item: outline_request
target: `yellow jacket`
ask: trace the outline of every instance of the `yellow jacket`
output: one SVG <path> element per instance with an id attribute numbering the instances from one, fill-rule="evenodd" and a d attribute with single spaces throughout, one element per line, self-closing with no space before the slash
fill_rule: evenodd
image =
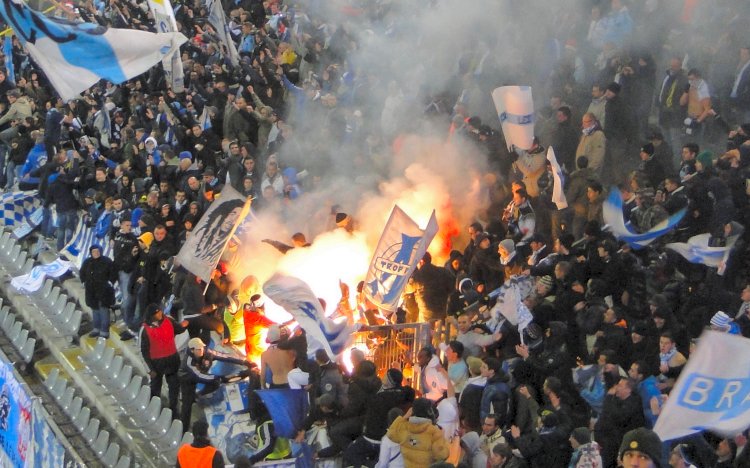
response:
<path id="1" fill-rule="evenodd" d="M 416 417 L 412 417 L 408 419 L 399 416 L 392 424 L 388 430 L 387 435 L 392 441 L 400 445 L 405 468 L 423 468 L 433 463 L 445 460 L 449 454 L 449 445 L 441 430 L 428 419 Z"/>

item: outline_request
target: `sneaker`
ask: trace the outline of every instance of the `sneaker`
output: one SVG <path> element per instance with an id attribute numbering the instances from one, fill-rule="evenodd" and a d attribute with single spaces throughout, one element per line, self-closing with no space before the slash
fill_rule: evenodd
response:
<path id="1" fill-rule="evenodd" d="M 100 333 L 101 332 L 97 329 L 93 329 L 88 335 L 89 337 L 93 337 L 95 338 L 101 336 Z"/>
<path id="2" fill-rule="evenodd" d="M 121 341 L 128 341 L 134 339 L 136 335 L 131 331 L 130 330 L 126 330 L 119 334 L 119 337 Z"/>

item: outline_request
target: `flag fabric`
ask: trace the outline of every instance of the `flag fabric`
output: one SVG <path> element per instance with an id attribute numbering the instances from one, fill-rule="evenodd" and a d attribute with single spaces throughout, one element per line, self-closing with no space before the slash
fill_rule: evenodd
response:
<path id="1" fill-rule="evenodd" d="M 74 265 L 76 269 L 80 270 L 84 260 L 89 256 L 90 247 L 95 244 L 99 244 L 102 248 L 102 255 L 113 259 L 114 255 L 113 248 L 110 243 L 110 239 L 108 235 L 101 239 L 97 239 L 95 233 L 95 229 L 86 225 L 84 219 L 79 219 L 78 224 L 71 240 L 63 249 L 60 253 L 61 257 L 67 259 Z"/>
<path id="2" fill-rule="evenodd" d="M 213 201 L 188 238 L 176 257 L 177 261 L 186 269 L 208 283 L 212 272 L 219 261 L 228 242 L 234 234 L 238 225 L 245 217 L 250 207 L 250 201 L 240 194 L 228 184 L 221 190 L 221 195 Z"/>
<path id="3" fill-rule="evenodd" d="M 686 213 L 686 209 L 682 209 L 644 233 L 637 233 L 627 226 L 624 217 L 619 189 L 612 187 L 608 196 L 603 205 L 603 216 L 605 224 L 608 225 L 611 232 L 618 240 L 626 242 L 633 248 L 637 250 L 646 246 L 658 238 L 670 231 L 677 226 Z"/>
<path id="4" fill-rule="evenodd" d="M 528 86 L 502 86 L 492 91 L 491 95 L 498 115 L 508 148 L 515 147 L 526 150 L 530 149 L 533 143 L 535 118 L 532 88 Z"/>
<path id="5" fill-rule="evenodd" d="M 208 113 L 208 107 L 209 106 L 205 105 L 202 112 L 200 117 L 199 118 L 199 124 L 203 130 L 206 130 L 212 128 L 212 123 L 210 117 Z"/>
<path id="6" fill-rule="evenodd" d="M 365 280 L 365 294 L 368 299 L 379 308 L 392 311 L 396 310 L 402 291 L 438 230 L 438 226 L 434 210 L 424 230 L 420 228 L 407 214 L 396 205 L 393 209 L 373 255 Z"/>
<path id="7" fill-rule="evenodd" d="M 46 278 L 58 278 L 70 270 L 72 264 L 59 258 L 49 264 L 34 266 L 30 273 L 22 275 L 12 278 L 11 285 L 19 291 L 27 293 L 33 293 L 39 290 L 43 285 Z"/>
<path id="8" fill-rule="evenodd" d="M 15 85 L 15 69 L 14 67 L 13 56 L 12 35 L 5 35 L 4 44 L 5 67 L 6 69 L 6 79 L 11 83 Z"/>
<path id="9" fill-rule="evenodd" d="M 38 191 L 31 191 L 25 192 L 17 191 L 0 194 L 0 225 L 6 226 L 19 226 L 32 215 L 33 212 L 41 205 L 41 201 L 37 195 Z"/>
<path id="10" fill-rule="evenodd" d="M 691 263 L 700 264 L 719 269 L 719 274 L 722 275 L 727 260 L 736 242 L 741 234 L 741 232 L 727 237 L 725 246 L 717 247 L 709 246 L 711 235 L 707 233 L 694 236 L 688 239 L 687 243 L 669 243 L 665 247 L 678 253 Z"/>
<path id="11" fill-rule="evenodd" d="M 94 115 L 93 125 L 100 132 L 100 147 L 109 147 L 111 134 L 111 120 L 107 104 L 105 103 Z"/>
<path id="12" fill-rule="evenodd" d="M 230 60 L 233 66 L 239 66 L 239 55 L 236 46 L 233 41 L 230 33 L 228 24 L 220 0 L 206 0 L 206 6 L 209 14 L 208 19 L 209 23 L 213 26 L 226 49 L 225 54 Z"/>
<path id="13" fill-rule="evenodd" d="M 177 32 L 178 30 L 174 13 L 170 0 L 148 0 L 149 7 L 153 13 L 158 32 L 164 33 Z M 176 93 L 180 93 L 184 91 L 184 73 L 183 66 L 179 49 L 167 56 L 162 59 L 162 64 L 167 82 L 171 88 Z"/>
<path id="14" fill-rule="evenodd" d="M 664 442 L 706 430 L 729 437 L 741 432 L 750 427 L 750 340 L 741 336 L 706 330 L 700 337 L 695 351 L 691 354 L 655 424 L 654 430 Z"/>
<path id="15" fill-rule="evenodd" d="M 310 357 L 319 349 L 324 349 L 330 357 L 338 356 L 350 345 L 354 338 L 353 333 L 358 329 L 358 325 L 349 325 L 346 320 L 339 322 L 335 322 L 325 316 L 325 312 L 320 303 L 308 284 L 298 278 L 277 273 L 263 284 L 263 292 L 267 297 L 290 313 L 306 333 L 308 344 L 307 352 Z"/>
<path id="16" fill-rule="evenodd" d="M 302 389 L 270 389 L 266 390 L 256 390 L 256 392 L 263 402 L 272 418 L 274 425 L 274 432 L 276 436 L 292 439 L 296 437 L 298 432 L 303 429 L 303 423 L 309 407 L 307 392 Z"/>
<path id="17" fill-rule="evenodd" d="M 526 275 L 514 275 L 505 281 L 501 287 L 494 291 L 490 292 L 489 296 L 496 299 L 496 303 L 491 310 L 490 315 L 491 315 L 490 328 L 495 329 L 505 318 L 521 332 L 531 323 L 533 317 L 530 311 L 523 301 L 531 294 L 534 286 L 534 282 L 533 277 Z"/>
<path id="18" fill-rule="evenodd" d="M 553 173 L 553 186 L 552 201 L 556 206 L 558 210 L 566 209 L 568 205 L 564 192 L 565 176 L 557 160 L 553 148 L 550 146 L 547 152 L 547 159 L 551 165 Z"/>
<path id="19" fill-rule="evenodd" d="M 153 33 L 135 30 L 107 28 L 93 23 L 75 23 L 48 17 L 31 9 L 19 0 L 3 0 L 0 12 L 5 22 L 11 26 L 31 57 L 43 70 L 53 86 L 64 100 L 75 99 L 83 91 L 102 79 L 118 84 L 147 71 L 164 57 L 172 55 L 187 38 L 180 33 Z"/>

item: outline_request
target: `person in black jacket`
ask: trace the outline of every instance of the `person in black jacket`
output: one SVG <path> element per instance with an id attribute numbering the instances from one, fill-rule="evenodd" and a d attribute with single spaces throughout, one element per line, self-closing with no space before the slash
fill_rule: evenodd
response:
<path id="1" fill-rule="evenodd" d="M 388 426 L 388 413 L 391 409 L 404 407 L 414 401 L 416 392 L 410 387 L 402 387 L 403 373 L 396 369 L 389 369 L 384 376 L 381 390 L 370 400 L 365 414 L 363 434 L 347 447 L 344 453 L 344 465 L 368 466 L 377 461 L 379 454 L 379 442 L 387 432 Z"/>
<path id="2" fill-rule="evenodd" d="M 432 258 L 430 253 L 426 252 L 417 267 L 411 279 L 415 294 L 415 298 L 419 309 L 419 321 L 424 322 L 435 319 L 444 319 L 446 315 L 448 297 L 453 289 L 455 281 L 448 271 L 432 264 Z"/>
<path id="3" fill-rule="evenodd" d="M 609 389 L 605 397 L 602 412 L 595 426 L 595 440 L 602 447 L 601 454 L 604 468 L 615 467 L 620 442 L 625 434 L 630 430 L 645 426 L 645 420 L 640 396 L 634 391 L 635 383 L 627 378 L 621 378 L 616 385 Z"/>
<path id="4" fill-rule="evenodd" d="M 114 303 L 114 289 L 112 285 L 117 279 L 117 271 L 111 259 L 102 255 L 102 248 L 98 245 L 91 245 L 90 250 L 90 257 L 83 262 L 80 272 L 80 278 L 85 288 L 85 295 L 86 303 L 92 310 L 94 328 L 88 336 L 109 338 L 110 308 Z"/>
<path id="5" fill-rule="evenodd" d="M 135 299 L 131 293 L 131 278 L 132 274 L 135 269 L 137 259 L 140 253 L 139 243 L 137 238 L 132 232 L 132 223 L 129 218 L 120 220 L 120 226 L 112 241 L 114 253 L 114 264 L 116 265 L 119 285 L 122 297 L 120 310 L 127 329 L 120 334 L 120 340 L 128 340 L 134 338 L 137 330 L 141 322 L 140 317 L 136 317 L 135 312 Z"/>
<path id="6" fill-rule="evenodd" d="M 57 249 L 62 250 L 72 238 L 77 226 L 78 220 L 78 212 L 79 204 L 73 192 L 76 177 L 78 174 L 78 161 L 73 156 L 74 151 L 70 150 L 65 154 L 61 155 L 57 161 L 63 161 L 59 166 L 55 167 L 56 171 L 56 177 L 49 177 L 49 185 L 46 190 L 45 199 L 45 206 L 55 205 L 58 219 L 58 225 L 56 233 L 57 243 Z"/>

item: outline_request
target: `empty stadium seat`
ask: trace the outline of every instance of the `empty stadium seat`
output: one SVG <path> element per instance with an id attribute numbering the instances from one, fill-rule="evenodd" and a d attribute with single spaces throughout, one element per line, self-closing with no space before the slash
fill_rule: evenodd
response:
<path id="1" fill-rule="evenodd" d="M 83 433 L 89 423 L 90 419 L 90 408 L 84 406 L 76 416 L 72 418 L 72 422 L 74 426 L 79 433 Z"/>
<path id="2" fill-rule="evenodd" d="M 118 461 L 119 454 L 120 450 L 119 444 L 112 442 L 108 447 L 104 455 L 101 459 L 102 463 L 108 468 L 114 468 Z"/>
<path id="3" fill-rule="evenodd" d="M 150 402 L 150 389 L 148 385 L 143 385 L 140 389 L 138 394 L 136 398 L 130 402 L 123 402 L 127 409 L 129 409 L 132 414 L 136 414 L 139 412 L 145 411 L 148 406 Z"/>
<path id="4" fill-rule="evenodd" d="M 160 414 L 161 408 L 161 399 L 158 395 L 151 398 L 151 399 L 147 408 L 143 411 L 133 414 L 132 418 L 136 425 L 140 427 L 147 426 L 155 423 Z"/>
<path id="5" fill-rule="evenodd" d="M 166 435 L 171 426 L 172 418 L 172 411 L 168 408 L 164 408 L 159 416 L 153 424 L 153 425 L 145 427 L 143 432 L 149 436 L 152 440 L 160 438 Z"/>
<path id="6" fill-rule="evenodd" d="M 31 363 L 33 359 L 34 351 L 35 351 L 36 339 L 32 338 L 29 338 L 19 351 L 19 355 L 20 354 L 23 361 L 27 364 Z"/>
<path id="7" fill-rule="evenodd" d="M 55 384 L 60 377 L 60 369 L 56 367 L 52 368 L 44 381 L 44 385 L 49 392 L 53 388 Z"/>
<path id="8" fill-rule="evenodd" d="M 131 460 L 130 456 L 126 455 L 123 455 L 118 461 L 114 468 L 130 468 Z"/>
<path id="9" fill-rule="evenodd" d="M 121 369 L 114 380 L 108 380 L 105 384 L 110 393 L 115 393 L 120 392 L 126 389 L 130 384 L 133 373 L 133 368 L 129 365 L 124 365 Z"/>
<path id="10" fill-rule="evenodd" d="M 88 424 L 84 430 L 81 435 L 86 442 L 90 445 L 94 443 L 99 433 L 100 420 L 97 418 L 91 418 Z"/>
<path id="11" fill-rule="evenodd" d="M 82 409 L 83 401 L 81 397 L 75 396 L 69 406 L 65 412 L 70 419 L 72 420 L 78 416 Z"/>
<path id="12" fill-rule="evenodd" d="M 91 446 L 92 451 L 96 454 L 99 459 L 103 458 L 109 446 L 109 439 L 110 435 L 108 431 L 104 430 L 101 430 L 98 435 L 96 439 Z"/>
<path id="13" fill-rule="evenodd" d="M 143 377 L 139 375 L 134 375 L 126 387 L 121 391 L 113 391 L 113 393 L 121 404 L 126 404 L 132 402 L 137 398 L 138 394 L 141 389 L 143 385 Z"/>

